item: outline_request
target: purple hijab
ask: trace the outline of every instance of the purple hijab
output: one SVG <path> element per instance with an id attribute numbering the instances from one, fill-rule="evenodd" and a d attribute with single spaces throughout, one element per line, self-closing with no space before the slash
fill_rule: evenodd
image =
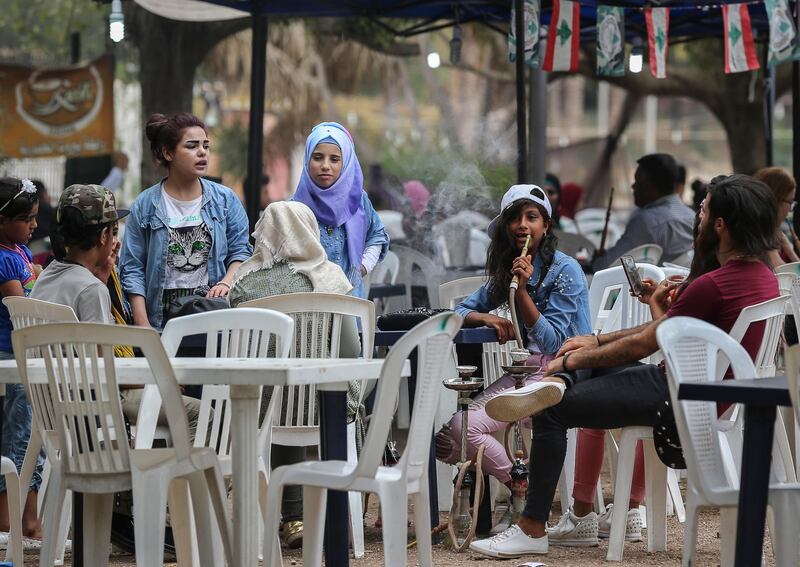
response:
<path id="1" fill-rule="evenodd" d="M 313 212 L 319 223 L 334 227 L 345 226 L 347 251 L 349 259 L 348 276 L 351 270 L 360 268 L 366 240 L 367 222 L 365 210 L 362 203 L 363 185 L 363 174 L 354 147 L 351 135 L 343 126 L 334 122 L 323 122 L 314 127 L 306 140 L 303 171 L 293 200 L 306 204 Z M 314 183 L 309 174 L 308 167 L 311 155 L 318 144 L 324 141 L 328 143 L 332 141 L 341 148 L 343 165 L 339 178 L 328 189 L 322 189 Z"/>

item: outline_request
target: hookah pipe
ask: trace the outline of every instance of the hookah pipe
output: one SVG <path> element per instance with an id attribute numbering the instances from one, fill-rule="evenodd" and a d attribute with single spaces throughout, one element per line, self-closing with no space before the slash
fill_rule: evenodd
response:
<path id="1" fill-rule="evenodd" d="M 512 323 L 514 330 L 518 349 L 524 349 L 517 316 L 515 300 L 515 295 L 519 285 L 519 278 L 516 274 L 512 279 L 509 292 L 509 306 L 511 313 Z M 525 257 L 527 254 L 531 239 L 530 235 L 527 235 L 520 257 Z"/>
<path id="2" fill-rule="evenodd" d="M 600 245 L 596 253 L 600 254 L 605 253 L 605 245 L 607 238 L 608 230 L 610 219 L 614 193 L 614 187 L 612 186 L 610 190 L 608 203 L 606 211 L 604 227 L 602 233 L 601 238 Z"/>

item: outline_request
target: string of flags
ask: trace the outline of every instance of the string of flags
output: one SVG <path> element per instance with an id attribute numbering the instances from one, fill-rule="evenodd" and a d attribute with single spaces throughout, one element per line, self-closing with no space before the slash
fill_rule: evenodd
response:
<path id="1" fill-rule="evenodd" d="M 553 9 L 549 30 L 540 25 L 540 0 L 523 0 L 524 61 L 527 65 L 547 71 L 577 71 L 579 62 L 580 30 L 580 3 L 574 0 L 553 0 Z M 723 19 L 723 35 L 725 43 L 725 74 L 751 71 L 759 68 L 748 5 L 762 2 L 758 0 L 733 4 L 722 4 L 703 8 L 721 8 Z M 625 7 L 597 5 L 597 74 L 601 76 L 623 76 L 625 72 Z M 787 0 L 764 0 L 769 26 L 768 65 L 772 66 L 786 61 L 800 59 L 800 44 L 797 40 L 797 31 Z M 670 12 L 690 7 L 643 7 L 646 26 L 650 69 L 655 78 L 662 79 L 667 76 L 666 65 L 669 37 Z M 510 59 L 513 63 L 516 58 L 515 11 L 512 5 L 508 44 Z M 547 37 L 544 42 L 540 41 L 541 36 Z"/>

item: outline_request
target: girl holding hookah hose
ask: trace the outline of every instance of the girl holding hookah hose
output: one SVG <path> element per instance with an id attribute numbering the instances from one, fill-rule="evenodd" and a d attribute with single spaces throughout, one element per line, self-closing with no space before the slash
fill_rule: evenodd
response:
<path id="1" fill-rule="evenodd" d="M 489 313 L 508 302 L 512 279 L 518 279 L 515 310 L 523 342 L 529 353 L 527 365 L 541 366 L 542 371 L 526 376 L 526 384 L 542 379 L 544 369 L 567 338 L 591 333 L 587 281 L 577 260 L 557 250 L 557 238 L 552 232 L 552 211 L 550 202 L 542 189 L 535 185 L 514 185 L 503 196 L 500 214 L 489 224 L 488 231 L 492 239 L 488 250 L 486 268 L 488 281 L 471 295 L 456 306 L 455 311 L 464 317 L 464 327 L 488 326 L 495 329 L 501 344 L 516 337 L 512 321 Z M 512 464 L 502 443 L 493 437 L 493 433 L 506 429 L 507 423 L 491 419 L 485 412 L 485 404 L 500 392 L 515 386 L 515 379 L 507 373 L 477 396 L 469 407 L 469 425 L 466 433 L 468 458 L 474 458 L 480 445 L 485 445 L 482 464 L 483 470 L 510 487 Z M 461 436 L 461 417 L 458 411 L 448 424 L 453 449 L 450 455 L 442 456 L 444 461 L 453 464 L 458 461 Z M 526 246 L 529 241 L 528 254 L 520 255 Z"/>

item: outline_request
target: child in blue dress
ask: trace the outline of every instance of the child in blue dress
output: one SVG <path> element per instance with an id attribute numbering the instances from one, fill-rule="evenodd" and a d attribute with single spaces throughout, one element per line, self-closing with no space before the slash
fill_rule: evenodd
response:
<path id="1" fill-rule="evenodd" d="M 0 179 L 0 297 L 29 296 L 41 268 L 33 264 L 31 251 L 25 246 L 37 225 L 38 198 L 35 186 L 30 180 L 4 177 Z M 2 420 L 2 440 L 0 444 L 1 454 L 13 461 L 20 472 L 31 434 L 32 420 L 32 411 L 21 384 L 8 384 L 6 388 Z M 25 502 L 23 518 L 23 535 L 38 539 L 43 535 L 37 512 L 37 495 L 41 482 L 43 459 L 40 455 Z M 11 342 L 12 322 L 7 308 L 0 302 L 0 359 L 8 360 L 14 358 Z M 4 533 L 7 542 L 9 526 L 8 501 L 4 477 L 0 477 L 0 530 Z"/>

